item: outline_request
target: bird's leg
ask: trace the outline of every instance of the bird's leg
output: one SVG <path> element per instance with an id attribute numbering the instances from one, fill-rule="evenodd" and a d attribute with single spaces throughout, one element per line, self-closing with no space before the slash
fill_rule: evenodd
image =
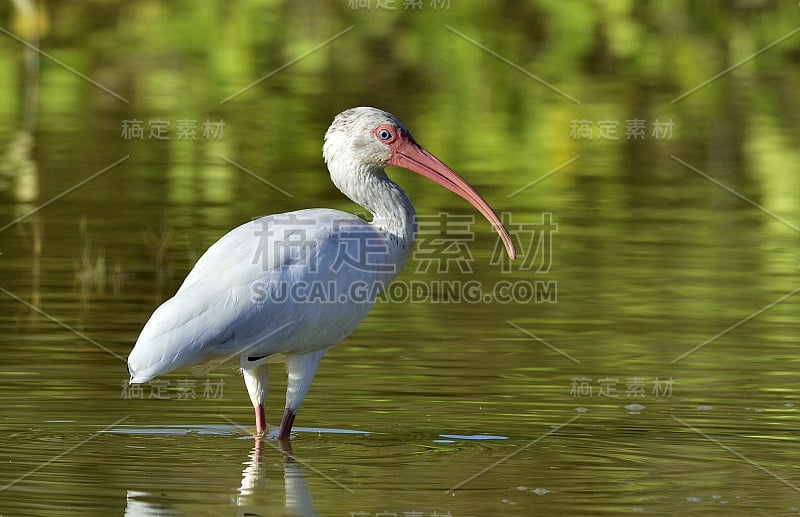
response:
<path id="1" fill-rule="evenodd" d="M 263 435 L 267 429 L 267 425 L 265 419 L 264 408 L 266 399 L 268 380 L 268 365 L 262 362 L 253 368 L 241 369 L 249 395 L 254 408 L 256 431 L 257 436 Z"/>
<path id="2" fill-rule="evenodd" d="M 285 410 L 280 426 L 278 435 L 278 439 L 282 441 L 287 440 L 290 436 L 291 430 L 295 419 L 296 413 L 287 407 Z"/>
<path id="3" fill-rule="evenodd" d="M 289 438 L 296 414 L 311 384 L 320 361 L 328 348 L 324 348 L 303 354 L 291 354 L 287 355 L 286 367 L 288 375 L 285 410 L 278 433 L 278 440 L 285 440 Z"/>
<path id="4" fill-rule="evenodd" d="M 261 403 L 257 406 L 254 406 L 255 419 L 256 431 L 256 435 L 261 436 L 265 432 L 266 428 L 265 413 L 264 407 Z"/>

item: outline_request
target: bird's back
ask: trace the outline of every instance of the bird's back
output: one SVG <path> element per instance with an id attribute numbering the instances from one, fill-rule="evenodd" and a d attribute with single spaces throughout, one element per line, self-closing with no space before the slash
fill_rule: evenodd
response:
<path id="1" fill-rule="evenodd" d="M 199 365 L 211 360 L 222 362 L 244 355 L 258 357 L 287 352 L 305 352 L 330 346 L 348 336 L 365 317 L 383 286 L 396 274 L 395 243 L 383 233 L 359 218 L 337 210 L 311 209 L 264 217 L 239 226 L 214 243 L 200 258 L 175 295 L 158 308 L 144 327 L 128 360 L 132 382 L 146 382 L 156 376 L 179 368 Z"/>

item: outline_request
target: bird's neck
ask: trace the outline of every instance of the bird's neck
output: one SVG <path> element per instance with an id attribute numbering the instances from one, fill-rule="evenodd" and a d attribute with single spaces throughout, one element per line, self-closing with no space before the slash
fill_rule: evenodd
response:
<path id="1" fill-rule="evenodd" d="M 386 234 L 390 245 L 397 247 L 401 267 L 409 255 L 416 236 L 416 223 L 414 208 L 404 191 L 388 177 L 381 167 L 349 164 L 348 170 L 340 169 L 343 165 L 329 163 L 332 181 L 350 199 L 370 212 L 372 216 L 371 224 Z"/>

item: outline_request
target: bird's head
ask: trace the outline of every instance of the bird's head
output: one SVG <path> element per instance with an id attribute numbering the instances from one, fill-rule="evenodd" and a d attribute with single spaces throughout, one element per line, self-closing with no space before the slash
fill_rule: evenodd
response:
<path id="1" fill-rule="evenodd" d="M 337 162 L 349 167 L 371 170 L 381 170 L 388 165 L 398 166 L 426 177 L 463 198 L 475 207 L 492 225 L 501 237 L 509 257 L 515 258 L 515 250 L 507 231 L 488 204 L 460 177 L 443 163 L 419 145 L 400 121 L 390 113 L 371 107 L 356 107 L 342 112 L 335 117 L 325 136 L 323 155 L 328 167 L 333 171 L 332 163 Z"/>
<path id="2" fill-rule="evenodd" d="M 401 122 L 392 115 L 376 108 L 366 107 L 357 107 L 344 111 L 336 116 L 326 133 L 323 154 L 327 164 L 338 155 L 344 155 L 352 161 L 357 161 L 361 164 L 383 167 L 390 164 L 394 153 L 404 141 L 413 140 Z"/>

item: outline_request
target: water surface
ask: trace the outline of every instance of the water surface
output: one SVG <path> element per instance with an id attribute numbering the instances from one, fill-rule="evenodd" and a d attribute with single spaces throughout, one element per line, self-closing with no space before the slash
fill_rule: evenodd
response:
<path id="1" fill-rule="evenodd" d="M 0 116 L 0 180 L 0 515 L 440 515 L 796 514 L 800 507 L 798 457 L 798 228 L 800 224 L 796 41 L 790 38 L 679 102 L 671 101 L 748 55 L 790 33 L 796 9 L 771 4 L 760 9 L 687 6 L 684 12 L 651 5 L 628 11 L 588 4 L 475 7 L 428 2 L 421 12 L 256 2 L 217 7 L 147 2 L 121 8 L 82 2 L 51 6 L 42 47 L 126 102 L 41 55 L 35 76 L 23 65 L 24 48 L 9 37 L 0 44 Z M 330 185 L 321 158 L 322 134 L 336 112 L 365 103 L 397 113 L 421 143 L 469 180 L 504 217 L 521 251 L 516 264 L 505 263 L 489 226 L 460 199 L 405 171 L 391 171 L 428 225 L 407 268 L 357 331 L 327 354 L 297 419 L 291 452 L 252 437 L 252 409 L 240 376 L 233 368 L 204 373 L 174 372 L 136 391 L 127 386 L 124 360 L 149 314 L 175 290 L 201 252 L 229 229 L 263 214 L 320 206 L 360 212 Z M 285 380 L 278 364 L 271 377 L 266 419 L 276 425 L 282 412 Z M 340 32 L 337 40 L 244 89 Z M 645 138 L 625 138 L 632 120 L 644 120 Z M 169 121 L 168 140 L 150 137 L 159 121 Z M 222 120 L 225 136 L 204 135 L 205 125 Z M 124 132 L 135 119 L 147 130 L 139 139 Z M 672 134 L 653 133 L 655 121 L 672 121 Z M 575 124 L 592 127 L 591 139 L 571 133 Z M 527 74 L 470 41 L 503 55 Z M 197 133 L 177 135 L 194 119 Z M 543 78 L 579 104 L 528 75 Z"/>

